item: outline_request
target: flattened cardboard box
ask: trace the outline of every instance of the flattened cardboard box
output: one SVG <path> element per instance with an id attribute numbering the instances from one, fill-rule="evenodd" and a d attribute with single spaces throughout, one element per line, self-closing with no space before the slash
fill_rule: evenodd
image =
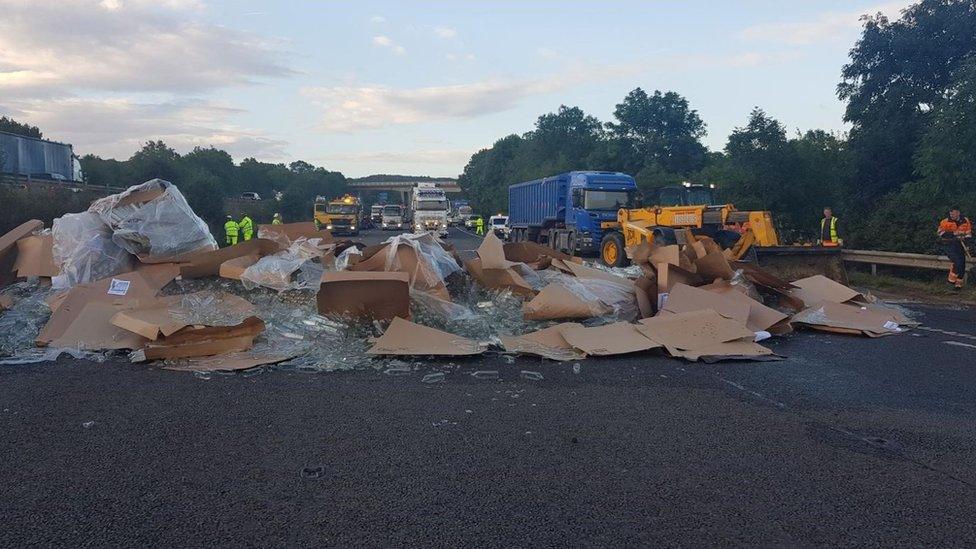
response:
<path id="1" fill-rule="evenodd" d="M 582 326 L 576 323 L 564 323 L 518 336 L 499 336 L 505 351 L 539 356 L 553 360 L 560 361 L 580 360 L 585 358 L 585 354 L 568 343 L 562 335 L 561 330 L 571 327 Z"/>
<path id="2" fill-rule="evenodd" d="M 808 305 L 822 302 L 843 303 L 854 300 L 865 301 L 864 297 L 861 293 L 841 284 L 822 275 L 817 275 L 792 282 L 792 284 L 797 287 L 789 292 L 792 296 L 801 300 Z"/>
<path id="3" fill-rule="evenodd" d="M 324 272 L 317 296 L 317 306 L 319 314 L 327 316 L 351 317 L 358 319 L 367 319 L 388 320 L 397 317 L 410 319 L 409 274 L 400 272 L 364 272 L 342 271 L 340 272 Z"/>
<path id="4" fill-rule="evenodd" d="M 727 296 L 683 284 L 677 284 L 672 290 L 663 306 L 664 310 L 671 313 L 683 313 L 711 309 L 728 318 L 735 319 L 744 325 L 748 322 L 750 311 L 750 304 L 737 301 Z"/>
<path id="5" fill-rule="evenodd" d="M 188 264 L 180 266 L 180 275 L 184 278 L 199 278 L 209 276 L 217 276 L 221 265 L 227 261 L 244 256 L 255 255 L 261 257 L 275 253 L 280 250 L 277 242 L 267 239 L 257 238 L 231 246 L 212 251 L 195 254 L 186 258 Z"/>
<path id="6" fill-rule="evenodd" d="M 245 271 L 260 260 L 261 256 L 257 255 L 246 255 L 226 261 L 220 264 L 219 271 L 219 277 L 234 280 L 242 280 L 242 276 Z"/>
<path id="7" fill-rule="evenodd" d="M 558 259 L 563 261 L 567 261 L 581 263 L 582 259 L 573 256 L 533 242 L 520 242 L 514 243 L 511 242 L 503 244 L 504 256 L 507 260 L 518 263 L 524 263 L 530 265 L 546 260 Z"/>
<path id="8" fill-rule="evenodd" d="M 0 312 L 12 308 L 13 304 L 12 297 L 4 295 L 0 295 Z"/>
<path id="9" fill-rule="evenodd" d="M 13 229 L 0 237 L 0 288 L 8 285 L 14 282 L 16 278 L 13 267 L 15 263 L 17 254 L 16 247 L 17 241 L 32 234 L 37 231 L 43 229 L 44 225 L 42 221 L 38 220 L 30 220 Z"/>
<path id="10" fill-rule="evenodd" d="M 257 317 L 249 317 L 238 325 L 226 327 L 202 327 L 188 326 L 169 336 L 155 341 L 149 341 L 138 351 L 132 354 L 130 359 L 135 362 L 146 360 L 187 358 L 218 355 L 226 353 L 246 351 L 252 347 L 254 338 L 265 330 L 265 323 Z"/>
<path id="11" fill-rule="evenodd" d="M 820 302 L 794 315 L 791 320 L 795 324 L 801 324 L 819 330 L 853 334 L 861 333 L 870 337 L 878 337 L 900 333 L 905 330 L 899 324 L 900 314 L 876 308 L 870 308 L 856 304 L 827 302 Z"/>
<path id="12" fill-rule="evenodd" d="M 495 235 L 493 231 L 489 231 L 476 252 L 481 260 L 481 265 L 483 269 L 507 269 L 513 267 L 516 263 L 506 259 L 502 241 Z"/>
<path id="13" fill-rule="evenodd" d="M 530 298 L 535 296 L 536 292 L 526 280 L 512 268 L 500 269 L 482 269 L 482 263 L 480 258 L 475 258 L 464 263 L 465 270 L 484 288 L 492 290 L 510 290 L 515 294 Z"/>
<path id="14" fill-rule="evenodd" d="M 410 277 L 410 285 L 413 289 L 426 292 L 438 298 L 448 302 L 452 301 L 446 286 L 432 266 L 427 261 L 420 258 L 414 248 L 408 245 L 398 245 L 395 254 L 394 261 L 398 268 L 393 268 L 388 271 L 386 265 L 389 258 L 389 248 L 391 244 L 387 244 L 367 259 L 364 252 L 364 259 L 358 263 L 349 267 L 348 271 L 399 272 L 407 273 Z"/>
<path id="15" fill-rule="evenodd" d="M 24 278 L 29 277 L 46 277 L 50 278 L 58 275 L 60 271 L 53 258 L 53 237 L 50 233 L 25 237 L 17 241 L 17 255 L 14 266 L 18 277 Z"/>
<path id="16" fill-rule="evenodd" d="M 377 339 L 373 347 L 366 352 L 371 355 L 444 356 L 461 356 L 481 354 L 485 349 L 476 341 L 421 325 L 396 317 L 382 336 Z"/>
<path id="17" fill-rule="evenodd" d="M 545 287 L 530 301 L 523 304 L 523 315 L 526 320 L 582 319 L 601 316 L 612 313 L 613 309 L 600 301 L 586 300 L 578 296 L 561 284 L 550 284 Z"/>
<path id="18" fill-rule="evenodd" d="M 643 335 L 638 329 L 636 325 L 624 322 L 619 322 L 591 328 L 576 325 L 565 326 L 560 332 L 566 341 L 575 348 L 588 355 L 604 356 L 639 352 L 661 347 L 661 345 Z"/>

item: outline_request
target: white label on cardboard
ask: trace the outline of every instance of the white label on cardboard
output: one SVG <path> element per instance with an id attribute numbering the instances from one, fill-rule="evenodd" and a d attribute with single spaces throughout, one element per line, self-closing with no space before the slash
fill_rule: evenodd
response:
<path id="1" fill-rule="evenodd" d="M 127 294 L 131 282 L 127 280 L 121 280 L 112 278 L 111 282 L 107 292 L 109 295 L 124 296 Z"/>
<path id="2" fill-rule="evenodd" d="M 895 331 L 902 331 L 902 329 L 900 328 L 898 323 L 888 320 L 890 321 L 886 321 L 883 325 L 884 328 Z"/>

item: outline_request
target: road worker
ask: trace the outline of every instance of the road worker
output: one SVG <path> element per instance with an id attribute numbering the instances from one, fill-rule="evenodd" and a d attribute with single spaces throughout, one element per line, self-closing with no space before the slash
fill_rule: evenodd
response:
<path id="1" fill-rule="evenodd" d="M 823 217 L 820 226 L 820 236 L 818 243 L 823 246 L 831 247 L 842 246 L 843 240 L 839 237 L 838 224 L 838 219 L 832 215 L 832 209 L 826 206 L 823 210 Z"/>
<path id="2" fill-rule="evenodd" d="M 476 235 L 484 235 L 484 221 L 482 217 L 478 216 L 475 220 Z"/>
<path id="3" fill-rule="evenodd" d="M 272 224 L 275 225 L 279 225 L 283 223 L 282 219 L 281 214 L 277 212 L 273 214 Z"/>
<path id="4" fill-rule="evenodd" d="M 227 245 L 233 245 L 238 243 L 239 226 L 238 223 L 229 215 L 227 215 L 227 219 L 224 225 L 225 233 L 225 240 Z"/>
<path id="5" fill-rule="evenodd" d="M 948 283 L 953 284 L 957 288 L 963 288 L 967 255 L 966 240 L 972 237 L 972 225 L 969 219 L 962 215 L 959 206 L 950 207 L 949 216 L 941 221 L 938 228 L 938 234 L 944 246 L 947 255 L 952 263 L 948 275 Z"/>
<path id="6" fill-rule="evenodd" d="M 245 213 L 244 213 L 239 223 L 239 227 L 241 232 L 241 235 L 244 241 L 248 241 L 252 239 L 253 235 L 253 222 L 251 218 Z"/>

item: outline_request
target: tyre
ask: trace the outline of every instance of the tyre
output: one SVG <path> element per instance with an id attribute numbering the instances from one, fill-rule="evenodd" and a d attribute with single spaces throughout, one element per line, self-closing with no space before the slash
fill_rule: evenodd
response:
<path id="1" fill-rule="evenodd" d="M 600 257 L 604 264 L 610 267 L 623 267 L 629 265 L 629 260 L 626 256 L 623 237 L 619 232 L 610 232 L 602 238 L 600 246 Z"/>

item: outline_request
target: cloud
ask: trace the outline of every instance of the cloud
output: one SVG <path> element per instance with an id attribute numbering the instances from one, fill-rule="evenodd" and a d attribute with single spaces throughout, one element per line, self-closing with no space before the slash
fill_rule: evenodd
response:
<path id="1" fill-rule="evenodd" d="M 635 66 L 606 66 L 576 67 L 563 73 L 535 79 L 498 79 L 462 84 L 413 88 L 395 88 L 387 86 L 345 86 L 304 88 L 301 93 L 325 111 L 320 126 L 323 131 L 331 133 L 347 133 L 396 125 L 411 124 L 450 119 L 467 119 L 508 110 L 515 107 L 526 97 L 549 93 L 594 81 L 634 74 Z"/>
<path id="2" fill-rule="evenodd" d="M 241 113 L 239 109 L 209 101 L 197 100 L 174 101 L 159 103 L 144 103 L 126 99 L 99 99 L 68 98 L 52 100 L 32 100 L 14 101 L 0 106 L 0 112 L 41 127 L 47 135 L 62 141 L 73 143 L 76 154 L 82 155 L 90 153 L 106 157 L 127 158 L 148 140 L 160 139 L 183 153 L 197 146 L 214 146 L 227 150 L 238 160 L 249 155 L 270 160 L 283 159 L 286 155 L 287 141 L 268 137 L 260 132 L 238 127 L 231 123 L 231 118 Z"/>
<path id="3" fill-rule="evenodd" d="M 448 27 L 443 26 L 439 26 L 434 28 L 434 32 L 438 37 L 446 39 L 452 39 L 457 37 L 458 33 L 455 29 Z"/>
<path id="4" fill-rule="evenodd" d="M 396 55 L 402 55 L 406 53 L 406 51 L 404 47 L 395 43 L 393 39 L 384 35 L 373 36 L 372 41 L 374 45 L 384 48 L 388 48 Z"/>
<path id="5" fill-rule="evenodd" d="M 58 97 L 81 91 L 195 92 L 296 74 L 281 61 L 284 55 L 278 44 L 255 35 L 195 20 L 202 4 L 191 0 L 59 0 L 55 2 L 37 2 L 26 0 L 0 0 L 0 93 L 6 97 Z"/>
<path id="6" fill-rule="evenodd" d="M 849 41 L 851 35 L 856 34 L 861 27 L 861 15 L 881 13 L 891 18 L 898 18 L 901 10 L 909 6 L 911 2 L 903 1 L 890 2 L 858 10 L 824 12 L 808 21 L 798 22 L 774 22 L 750 26 L 739 33 L 740 38 L 747 40 L 786 44 L 796 46 L 801 46 L 828 42 Z"/>
<path id="7" fill-rule="evenodd" d="M 415 164 L 442 164 L 456 166 L 463 166 L 477 149 L 427 149 L 425 150 L 395 151 L 367 151 L 348 153 L 336 153 L 323 156 L 322 159 L 332 162 L 350 162 L 400 164 L 406 165 Z"/>
<path id="8" fill-rule="evenodd" d="M 548 59 L 552 59 L 558 56 L 557 52 L 552 49 L 544 47 L 536 48 L 536 54 L 540 57 Z"/>
<path id="9" fill-rule="evenodd" d="M 384 17 L 379 15 L 375 15 L 370 18 L 370 23 L 377 24 L 382 24 L 387 22 L 387 19 Z"/>

